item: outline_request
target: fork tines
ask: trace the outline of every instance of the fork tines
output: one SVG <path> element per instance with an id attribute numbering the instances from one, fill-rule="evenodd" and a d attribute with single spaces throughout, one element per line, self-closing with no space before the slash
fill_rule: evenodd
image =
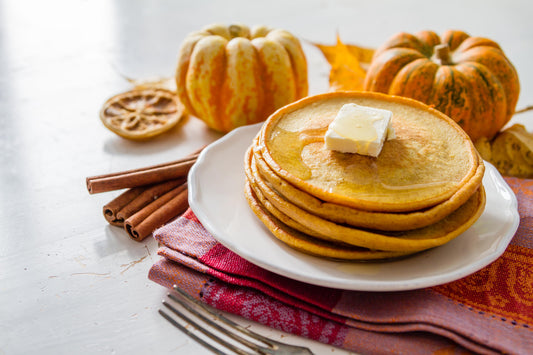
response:
<path id="1" fill-rule="evenodd" d="M 290 345 L 278 342 L 251 331 L 230 320 L 203 303 L 197 300 L 179 288 L 174 284 L 173 288 L 177 293 L 168 293 L 168 299 L 179 305 L 179 307 L 165 300 L 162 301 L 163 305 L 175 315 L 181 319 L 181 322 L 174 318 L 168 313 L 160 308 L 159 313 L 174 326 L 208 349 L 217 354 L 227 354 L 215 346 L 216 343 L 237 354 L 250 354 L 246 349 L 262 354 L 313 354 L 310 350 L 304 347 Z M 189 329 L 188 325 L 193 327 L 204 335 Z M 196 320 L 192 319 L 193 316 Z"/>

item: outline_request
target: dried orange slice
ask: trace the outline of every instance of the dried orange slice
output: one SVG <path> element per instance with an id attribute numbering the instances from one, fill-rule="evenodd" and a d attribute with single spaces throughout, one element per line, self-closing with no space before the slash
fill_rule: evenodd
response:
<path id="1" fill-rule="evenodd" d="M 147 88 L 143 89 L 136 89 L 113 96 L 105 102 L 100 112 L 100 118 L 104 125 L 113 132 L 122 137 L 134 140 L 143 140 L 151 138 L 168 130 L 178 123 L 184 113 L 184 107 L 180 102 L 175 94 L 171 91 L 159 88 Z"/>

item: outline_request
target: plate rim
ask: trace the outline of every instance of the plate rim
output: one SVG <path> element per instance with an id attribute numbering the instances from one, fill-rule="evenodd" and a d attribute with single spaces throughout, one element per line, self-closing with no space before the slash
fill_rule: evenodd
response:
<path id="1" fill-rule="evenodd" d="M 321 278 L 310 278 L 290 271 L 285 268 L 277 266 L 272 263 L 267 263 L 240 250 L 238 245 L 228 241 L 211 221 L 209 217 L 202 207 L 198 197 L 200 176 L 199 172 L 209 158 L 210 154 L 220 146 L 226 144 L 234 139 L 250 137 L 249 143 L 252 144 L 253 136 L 258 133 L 264 123 L 258 123 L 252 125 L 244 126 L 233 130 L 203 149 L 188 175 L 189 187 L 189 206 L 200 222 L 213 237 L 217 241 L 244 259 L 256 265 L 281 276 L 318 286 L 357 291 L 375 291 L 380 292 L 389 291 L 404 291 L 436 286 L 457 280 L 478 271 L 498 259 L 504 252 L 518 229 L 520 219 L 517 200 L 515 194 L 501 175 L 493 165 L 485 161 L 486 169 L 484 178 L 491 178 L 494 182 L 503 187 L 510 197 L 509 207 L 511 218 L 506 221 L 509 226 L 507 233 L 499 238 L 496 249 L 484 257 L 466 265 L 435 276 L 419 276 L 399 286 L 397 281 L 393 282 L 365 280 L 357 284 L 342 284 Z M 290 249 L 296 253 L 301 253 L 303 259 L 326 260 L 321 258 L 296 251 Z M 327 260 L 329 262 L 342 264 L 358 262 Z M 244 150 L 242 153 L 244 165 Z"/>

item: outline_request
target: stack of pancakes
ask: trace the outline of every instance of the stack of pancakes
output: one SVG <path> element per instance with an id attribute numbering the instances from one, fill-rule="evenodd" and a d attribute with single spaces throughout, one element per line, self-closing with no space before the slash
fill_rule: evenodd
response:
<path id="1" fill-rule="evenodd" d="M 309 97 L 282 108 L 269 117 L 246 153 L 245 162 L 246 181 L 245 196 L 252 210 L 277 239 L 303 252 L 330 258 L 350 260 L 376 260 L 404 256 L 445 244 L 466 230 L 480 217 L 485 205 L 485 194 L 482 184 L 484 165 L 470 139 L 458 125 L 445 115 L 414 100 L 374 93 L 338 92 Z M 389 110 L 393 112 L 392 124 L 396 137 L 386 141 L 378 157 L 329 150 L 325 148 L 324 139 L 325 132 L 341 107 L 349 103 Z"/>

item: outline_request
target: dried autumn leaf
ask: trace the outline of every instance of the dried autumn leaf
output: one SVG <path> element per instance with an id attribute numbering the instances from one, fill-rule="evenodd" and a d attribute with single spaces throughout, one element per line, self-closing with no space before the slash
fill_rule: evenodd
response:
<path id="1" fill-rule="evenodd" d="M 481 139 L 476 142 L 476 147 L 484 159 L 494 164 L 502 175 L 526 178 L 533 178 L 533 134 L 527 131 L 523 125 L 519 124 L 514 125 L 502 131 L 491 141 L 485 139 Z"/>
<path id="2" fill-rule="evenodd" d="M 359 60 L 361 67 L 365 68 L 365 71 L 369 65 L 372 60 L 375 50 L 375 49 L 361 47 L 351 44 L 346 44 L 346 46 L 350 52 L 351 53 Z"/>
<path id="3" fill-rule="evenodd" d="M 329 83 L 331 91 L 352 90 L 362 90 L 367 68 L 373 56 L 374 50 L 367 48 L 357 46 L 352 44 L 348 45 L 343 43 L 338 34 L 337 41 L 334 46 L 318 44 L 313 44 L 319 48 L 328 62 L 331 66 L 329 78 Z"/>

